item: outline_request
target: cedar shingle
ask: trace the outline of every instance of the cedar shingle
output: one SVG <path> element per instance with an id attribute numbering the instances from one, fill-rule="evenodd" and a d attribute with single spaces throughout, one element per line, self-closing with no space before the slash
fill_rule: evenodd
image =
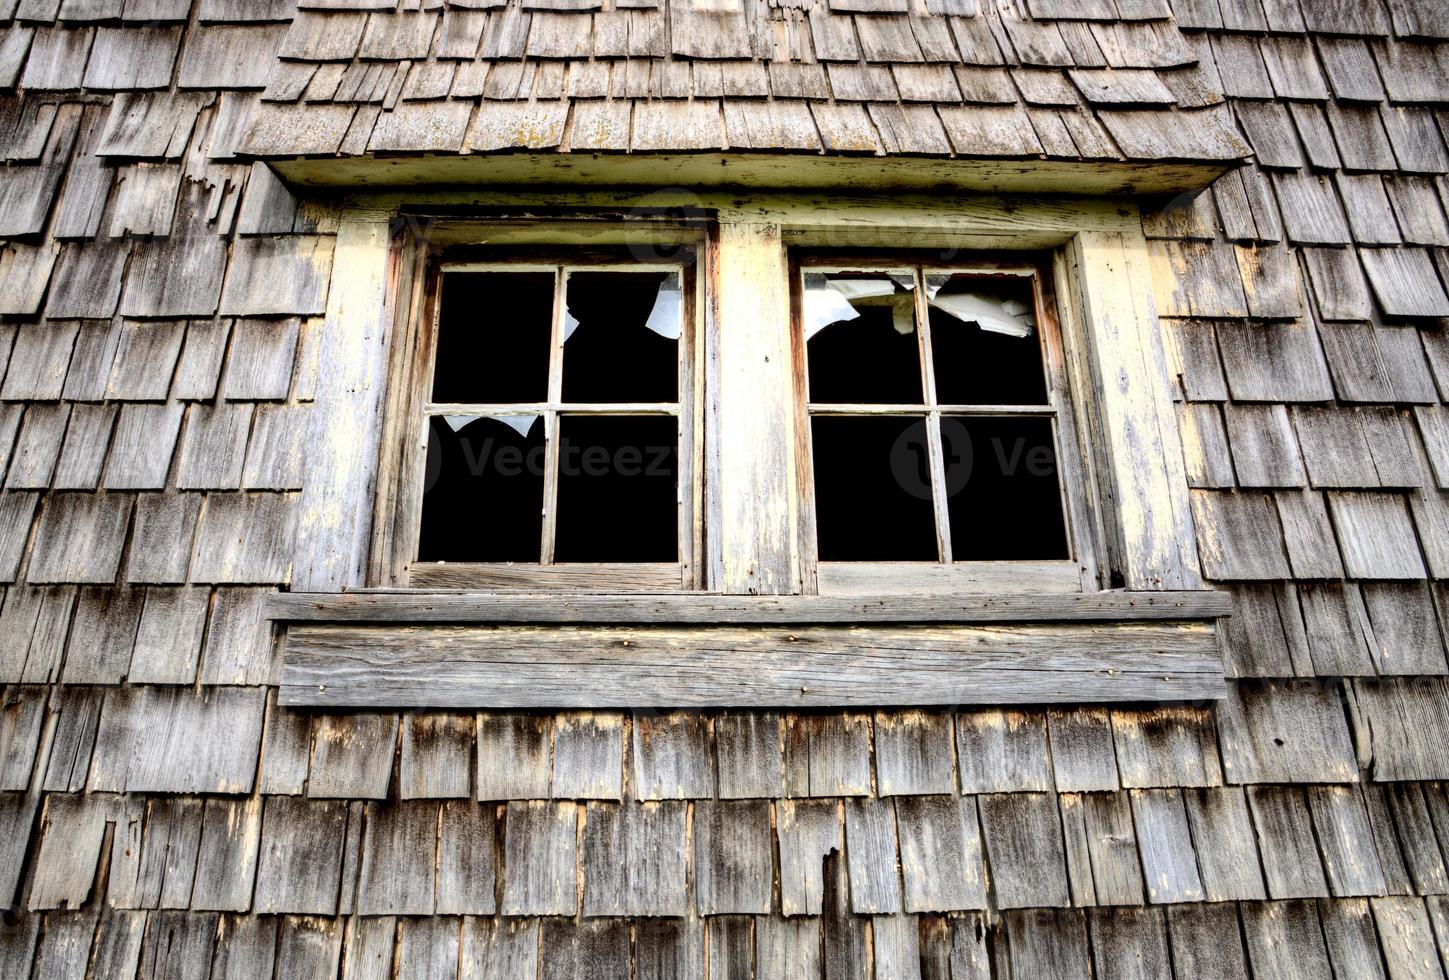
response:
<path id="1" fill-rule="evenodd" d="M 1013 793 L 978 797 L 978 801 L 997 906 L 1003 909 L 1034 907 L 1064 907 L 1070 904 L 1060 820 L 1054 793 Z"/>
<path id="2" fill-rule="evenodd" d="M 1342 706 L 1333 688 L 1313 682 L 1239 682 L 1229 685 L 1228 695 L 1219 705 L 1217 716 L 1225 777 L 1229 783 L 1351 782 L 1357 779 L 1357 766 Z"/>
<path id="3" fill-rule="evenodd" d="M 51 496 L 45 501 L 37 527 L 28 580 L 37 583 L 71 582 L 88 583 L 109 583 L 116 577 L 134 498 L 126 494 L 65 493 Z"/>

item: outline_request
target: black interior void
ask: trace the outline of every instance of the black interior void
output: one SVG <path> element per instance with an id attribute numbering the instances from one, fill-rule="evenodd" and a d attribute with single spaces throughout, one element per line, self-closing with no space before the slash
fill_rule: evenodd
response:
<path id="1" fill-rule="evenodd" d="M 547 399 L 550 339 L 555 275 L 545 272 L 456 272 L 443 275 L 432 400 L 441 403 L 505 404 L 541 402 Z"/>
<path id="2" fill-rule="evenodd" d="M 419 561 L 490 562 L 539 562 L 541 551 L 545 426 L 542 417 L 511 417 L 508 421 L 479 417 L 455 429 L 447 418 L 431 418 L 418 554 Z"/>
<path id="3" fill-rule="evenodd" d="M 825 561 L 939 561 L 932 499 L 925 420 L 899 416 L 817 416 L 811 420 L 819 559 Z"/>
<path id="4" fill-rule="evenodd" d="M 660 287 L 669 273 L 577 272 L 568 275 L 567 310 L 577 323 L 565 337 L 562 376 L 562 400 L 575 403 L 641 402 L 670 403 L 677 401 L 679 361 L 678 344 L 680 321 L 678 304 L 661 295 Z M 651 318 L 657 303 L 663 303 L 658 316 Z"/>
<path id="5" fill-rule="evenodd" d="M 677 488 L 678 482 L 678 423 L 673 416 L 561 416 L 555 558 L 557 562 L 671 562 L 679 560 Z"/>
<path id="6" fill-rule="evenodd" d="M 853 404 L 921 404 L 923 400 L 919 348 L 910 293 L 895 286 L 895 295 L 859 300 L 852 304 L 860 316 L 831 323 L 807 335 L 808 382 L 809 400 L 818 403 Z M 898 303 L 906 308 L 898 313 Z"/>
<path id="7" fill-rule="evenodd" d="M 1045 418 L 949 417 L 942 418 L 942 447 L 953 557 L 957 561 L 990 560 L 1040 560 L 1069 558 L 1061 489 L 1051 420 Z"/>
<path id="8" fill-rule="evenodd" d="M 1023 277 L 988 278 L 955 275 L 932 298 L 930 312 L 931 343 L 938 405 L 1040 405 L 1048 403 L 1039 333 L 1036 328 L 1031 281 Z"/>

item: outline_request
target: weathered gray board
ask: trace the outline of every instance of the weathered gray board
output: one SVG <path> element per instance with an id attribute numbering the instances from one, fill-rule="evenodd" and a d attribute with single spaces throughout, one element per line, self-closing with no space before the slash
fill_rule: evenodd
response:
<path id="1" fill-rule="evenodd" d="M 489 708 L 790 706 L 795 707 L 1104 702 L 1215 699 L 1226 687 L 1212 620 L 1139 622 L 921 626 L 740 626 L 678 627 L 636 626 L 291 625 L 287 630 L 281 703 L 302 706 Z"/>
<path id="2" fill-rule="evenodd" d="M 271 619 L 297 622 L 593 624 L 804 624 L 1050 622 L 1112 622 L 1211 619 L 1232 614 L 1232 593 L 1210 590 L 969 596 L 897 595 L 837 597 L 794 595 L 743 596 L 707 594 L 611 595 L 495 593 L 380 590 L 337 593 L 277 593 L 269 595 L 267 613 Z"/>

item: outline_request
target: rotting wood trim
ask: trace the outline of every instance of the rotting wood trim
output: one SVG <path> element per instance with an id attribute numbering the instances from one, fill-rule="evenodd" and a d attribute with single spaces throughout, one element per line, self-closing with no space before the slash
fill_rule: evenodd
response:
<path id="1" fill-rule="evenodd" d="M 316 158 L 275 159 L 268 162 L 287 184 L 316 187 L 360 187 L 466 185 L 485 183 L 524 186 L 542 183 L 650 187 L 684 186 L 774 188 L 869 188 L 873 190 L 946 189 L 981 192 L 1022 192 L 1120 195 L 1169 193 L 1201 190 L 1237 164 L 1153 163 L 1088 163 L 1034 160 L 980 160 L 898 157 L 839 157 L 778 154 L 705 152 L 682 154 L 629 154 L 547 153 L 479 154 L 459 156 Z"/>
<path id="2" fill-rule="evenodd" d="M 1176 621 L 1141 623 L 880 627 L 840 626 L 767 627 L 475 626 L 439 625 L 410 626 L 300 625 L 287 632 L 280 702 L 286 705 L 328 707 L 546 708 L 585 707 L 810 707 L 1112 702 L 1215 699 L 1224 696 L 1225 684 L 1212 621 Z"/>
<path id="3" fill-rule="evenodd" d="M 357 212 L 346 215 L 340 225 L 321 343 L 319 375 L 323 380 L 310 416 L 307 463 L 291 580 L 306 587 L 333 589 L 359 585 L 366 579 L 376 461 L 382 428 L 390 333 L 387 323 L 389 280 L 395 275 L 388 215 L 375 212 Z"/>
<path id="4" fill-rule="evenodd" d="M 266 616 L 277 621 L 330 623 L 623 624 L 717 624 L 940 623 L 1115 622 L 1210 619 L 1230 615 L 1233 601 L 1229 592 L 1206 591 L 1118 592 L 971 596 L 921 596 L 887 595 L 842 597 L 801 595 L 731 596 L 712 594 L 617 595 L 499 594 L 380 591 L 337 593 L 274 593 L 267 598 Z"/>

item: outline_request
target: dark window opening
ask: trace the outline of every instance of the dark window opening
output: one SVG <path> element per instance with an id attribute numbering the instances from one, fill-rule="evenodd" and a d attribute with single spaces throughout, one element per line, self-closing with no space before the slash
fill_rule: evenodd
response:
<path id="1" fill-rule="evenodd" d="M 431 401 L 442 403 L 508 404 L 544 402 L 547 398 L 550 342 L 553 313 L 554 274 L 546 272 L 459 272 L 443 276 Z"/>
<path id="2" fill-rule="evenodd" d="M 937 401 L 941 405 L 1046 405 L 1048 398 L 1030 280 L 1016 277 L 993 279 L 957 275 L 952 277 L 931 297 L 929 318 Z M 928 293 L 935 285 L 927 278 Z"/>
<path id="3" fill-rule="evenodd" d="M 957 561 L 1069 559 L 1052 422 L 1045 418 L 971 417 L 944 416 L 942 420 L 943 469 L 953 557 Z"/>
<path id="4" fill-rule="evenodd" d="M 430 421 L 418 555 L 420 561 L 537 562 L 540 558 L 544 487 L 545 421 L 537 415 L 488 418 L 433 417 Z"/>
<path id="5" fill-rule="evenodd" d="M 823 561 L 948 561 L 1066 560 L 1071 557 L 1055 442 L 1058 411 L 1048 381 L 1034 277 L 1027 274 L 940 271 L 930 268 L 805 268 L 798 283 L 806 354 L 818 558 Z"/>
<path id="6" fill-rule="evenodd" d="M 680 367 L 685 345 L 683 272 L 678 269 L 630 270 L 586 266 L 520 270 L 471 266 L 445 271 L 441 281 L 417 561 L 491 564 L 679 562 L 680 558 Z"/>
<path id="7" fill-rule="evenodd" d="M 568 278 L 562 373 L 562 400 L 575 403 L 624 402 L 674 403 L 678 396 L 680 306 L 677 274 L 655 273 L 573 272 Z"/>
<path id="8" fill-rule="evenodd" d="M 825 416 L 812 419 L 818 556 L 823 561 L 935 561 L 939 559 L 931 488 L 925 420 L 898 416 Z"/>
<path id="9" fill-rule="evenodd" d="M 655 416 L 564 416 L 560 421 L 557 522 L 555 560 L 559 562 L 669 562 L 678 560 L 677 495 L 678 478 L 677 425 L 675 418 Z"/>
<path id="10" fill-rule="evenodd" d="M 855 404 L 917 404 L 923 401 L 919 346 L 911 292 L 887 276 L 807 275 L 807 339 L 809 400 L 818 403 Z M 811 316 L 822 323 L 810 324 Z"/>

